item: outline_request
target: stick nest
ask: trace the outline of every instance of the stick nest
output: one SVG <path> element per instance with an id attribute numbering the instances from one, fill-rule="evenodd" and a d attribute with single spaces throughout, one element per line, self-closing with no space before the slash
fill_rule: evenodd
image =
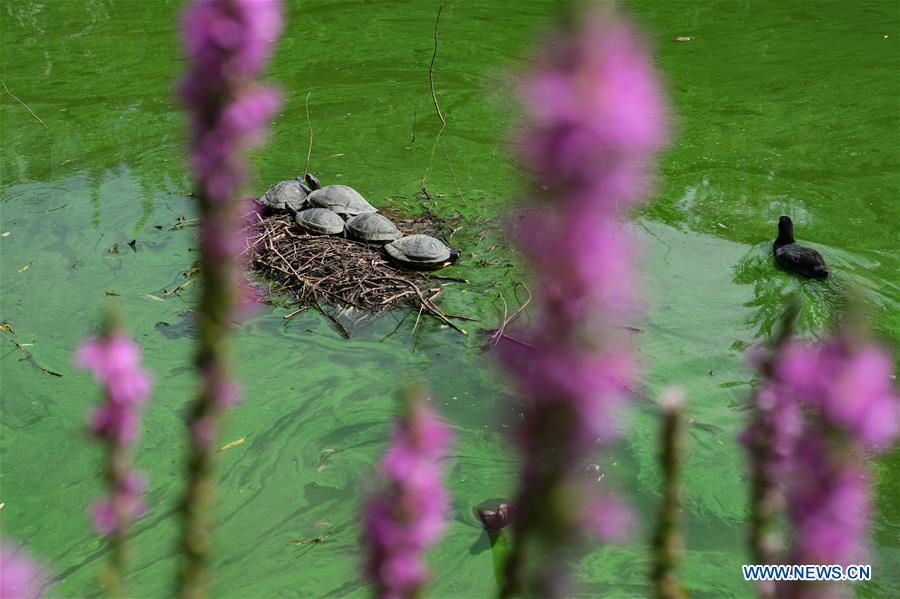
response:
<path id="1" fill-rule="evenodd" d="M 350 337 L 350 331 L 342 322 L 355 310 L 358 316 L 350 321 L 354 324 L 393 309 L 414 309 L 418 311 L 417 324 L 422 314 L 433 316 L 458 331 L 466 333 L 448 318 L 435 303 L 448 283 L 436 284 L 442 277 L 425 273 L 400 269 L 389 262 L 380 248 L 340 237 L 307 234 L 296 225 L 291 214 L 260 217 L 249 240 L 250 263 L 254 271 L 274 281 L 298 303 L 299 307 L 286 318 L 313 307 L 330 319 L 345 337 Z M 391 215 L 394 222 L 405 234 L 422 232 L 438 236 L 442 222 L 431 215 L 406 220 Z M 464 282 L 464 279 L 445 278 L 450 281 Z"/>

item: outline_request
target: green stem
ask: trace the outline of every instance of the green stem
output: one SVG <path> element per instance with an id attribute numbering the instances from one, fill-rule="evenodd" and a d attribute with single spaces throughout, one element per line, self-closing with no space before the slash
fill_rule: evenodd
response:
<path id="1" fill-rule="evenodd" d="M 202 599 L 208 595 L 208 573 L 215 485 L 214 469 L 215 439 L 219 420 L 224 407 L 224 388 L 229 382 L 230 349 L 228 328 L 235 301 L 232 279 L 234 259 L 217 260 L 202 246 L 201 271 L 202 285 L 198 311 L 198 347 L 196 357 L 196 366 L 201 379 L 199 391 L 190 416 L 189 454 L 187 464 L 187 482 L 183 505 L 183 525 L 181 545 L 183 561 L 179 577 L 180 596 L 186 599 Z M 204 194 L 200 195 L 200 219 L 209 236 L 210 228 L 224 235 L 229 232 L 236 213 L 234 201 L 213 204 Z M 208 238 L 200 244 L 211 243 Z"/>
<path id="2" fill-rule="evenodd" d="M 664 480 L 664 493 L 654 545 L 656 562 L 653 574 L 655 589 L 655 596 L 659 599 L 683 599 L 687 596 L 678 579 L 676 569 L 683 551 L 683 539 L 681 531 L 681 489 L 680 470 L 683 458 L 684 448 L 683 430 L 684 426 L 683 410 L 680 402 L 665 406 L 662 422 L 661 463 Z"/>

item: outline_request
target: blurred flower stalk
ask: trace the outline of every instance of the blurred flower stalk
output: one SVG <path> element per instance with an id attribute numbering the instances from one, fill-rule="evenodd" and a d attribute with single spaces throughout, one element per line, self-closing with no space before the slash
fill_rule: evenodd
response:
<path id="1" fill-rule="evenodd" d="M 179 587 L 184 597 L 205 597 L 206 592 L 214 482 L 213 459 L 219 417 L 238 397 L 238 388 L 231 375 L 229 329 L 236 318 L 242 294 L 242 274 L 238 258 L 245 245 L 239 197 L 246 175 L 245 150 L 258 143 L 280 103 L 279 93 L 256 82 L 271 53 L 282 27 L 281 0 L 193 0 L 184 11 L 183 42 L 189 64 L 180 89 L 181 99 L 191 115 L 190 160 L 195 177 L 200 219 L 201 291 L 197 315 L 199 339 L 196 360 L 201 386 L 191 412 L 187 486 L 184 499 L 183 560 Z"/>
<path id="2" fill-rule="evenodd" d="M 367 573 L 373 584 L 373 596 L 379 599 L 412 599 L 422 596 L 429 576 L 424 553 L 439 537 L 445 525 L 450 500 L 442 482 L 442 465 L 451 437 L 450 430 L 426 403 L 421 391 L 409 390 L 404 399 L 403 412 L 397 421 L 390 445 L 381 462 L 380 473 L 386 485 L 385 492 L 372 498 L 365 507 L 364 526 L 369 547 Z"/>
<path id="3" fill-rule="evenodd" d="M 759 362 L 764 379 L 756 399 L 756 417 L 744 433 L 743 442 L 749 447 L 755 486 L 763 483 L 769 490 L 771 504 L 763 506 L 769 513 L 783 506 L 793 532 L 789 552 L 781 553 L 779 544 L 765 542 L 771 533 L 755 530 L 750 537 L 759 541 L 756 551 L 771 563 L 816 564 L 840 564 L 865 563 L 871 504 L 869 462 L 874 454 L 890 449 L 900 435 L 900 400 L 893 385 L 893 360 L 889 352 L 865 339 L 855 311 L 851 309 L 840 332 L 812 345 L 787 338 L 770 361 Z M 788 599 L 815 599 L 840 596 L 835 583 L 787 582 L 761 587 L 760 595 Z M 774 527 L 773 516 L 767 513 L 766 518 L 754 517 L 753 524 Z M 768 454 L 759 452 L 759 439 L 767 439 L 773 448 Z"/>
<path id="4" fill-rule="evenodd" d="M 106 461 L 105 476 L 109 492 L 108 497 L 95 502 L 92 507 L 94 525 L 98 532 L 109 537 L 111 546 L 111 560 L 101 575 L 101 582 L 112 597 L 123 597 L 127 595 L 123 580 L 128 557 L 126 541 L 130 524 L 145 511 L 145 505 L 141 497 L 145 484 L 144 478 L 133 468 L 133 446 L 139 435 L 142 405 L 146 402 L 150 389 L 149 375 L 140 365 L 140 350 L 137 344 L 124 334 L 116 313 L 109 310 L 102 334 L 83 342 L 74 359 L 77 365 L 92 372 L 96 381 L 104 389 L 104 402 L 92 413 L 90 429 L 94 436 L 106 445 Z"/>
<path id="5" fill-rule="evenodd" d="M 667 108 L 662 88 L 648 50 L 631 25 L 615 12 L 596 10 L 572 19 L 572 26 L 553 35 L 540 49 L 534 67 L 521 88 L 527 118 L 519 143 L 521 158 L 532 173 L 528 198 L 513 225 L 513 234 L 535 277 L 539 308 L 529 329 L 520 334 L 524 343 L 501 343 L 501 361 L 529 402 L 518 438 L 525 461 L 513 519 L 513 543 L 501 597 L 520 595 L 552 597 L 565 593 L 567 573 L 564 558 L 587 527 L 604 541 L 623 537 L 630 527 L 630 512 L 617 500 L 587 485 L 579 472 L 598 446 L 616 438 L 616 417 L 639 373 L 629 343 L 618 327 L 638 310 L 641 303 L 636 283 L 634 241 L 621 220 L 630 208 L 645 201 L 654 157 L 666 141 Z"/>

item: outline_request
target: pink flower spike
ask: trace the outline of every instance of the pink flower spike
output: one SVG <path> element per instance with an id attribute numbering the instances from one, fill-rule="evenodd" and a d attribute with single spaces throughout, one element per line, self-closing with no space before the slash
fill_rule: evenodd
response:
<path id="1" fill-rule="evenodd" d="M 90 509 L 91 519 L 97 532 L 110 538 L 115 549 L 108 572 L 108 582 L 114 595 L 124 595 L 122 550 L 128 529 L 132 521 L 144 512 L 145 505 L 140 496 L 144 487 L 144 478 L 132 469 L 132 447 L 140 431 L 141 409 L 150 391 L 149 375 L 141 366 L 140 347 L 117 328 L 117 319 L 111 313 L 107 318 L 104 335 L 88 339 L 77 351 L 75 359 L 76 363 L 92 372 L 104 391 L 102 403 L 92 411 L 89 427 L 96 438 L 104 443 L 107 453 L 105 477 L 108 489 L 107 496 L 92 503 Z"/>
<path id="2" fill-rule="evenodd" d="M 554 35 L 540 51 L 520 90 L 526 114 L 522 133 L 516 136 L 522 162 L 533 172 L 529 195 L 511 233 L 534 273 L 535 310 L 530 327 L 513 335 L 517 342 L 503 342 L 498 346 L 500 360 L 529 401 L 519 436 L 525 465 L 517 500 L 513 502 L 516 514 L 529 514 L 512 524 L 518 539 L 510 563 L 524 564 L 518 553 L 533 543 L 532 555 L 540 548 L 541 562 L 508 574 L 500 597 L 530 595 L 552 597 L 565 593 L 565 558 L 587 527 L 608 539 L 624 535 L 630 522 L 622 505 L 607 501 L 601 519 L 589 508 L 591 497 L 574 498 L 564 509 L 555 499 L 577 485 L 579 466 L 598 444 L 615 439 L 618 411 L 625 405 L 640 372 L 628 340 L 617 328 L 643 308 L 635 266 L 639 253 L 632 235 L 622 218 L 630 207 L 647 200 L 648 180 L 656 153 L 666 140 L 667 105 L 651 57 L 631 25 L 612 11 L 595 11 L 570 18 L 571 27 Z"/>
<path id="3" fill-rule="evenodd" d="M 420 395 L 410 395 L 405 413 L 397 423 L 391 443 L 382 461 L 381 473 L 387 485 L 385 494 L 371 498 L 365 509 L 364 523 L 369 549 L 368 575 L 375 585 L 377 598 L 395 597 L 409 599 L 416 597 L 427 580 L 428 574 L 424 559 L 425 550 L 438 539 L 444 527 L 449 501 L 441 480 L 441 464 L 451 438 L 450 431 L 424 402 Z"/>

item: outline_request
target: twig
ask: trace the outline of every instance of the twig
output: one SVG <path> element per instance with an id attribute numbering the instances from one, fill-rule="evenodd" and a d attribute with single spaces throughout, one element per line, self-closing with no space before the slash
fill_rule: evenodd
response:
<path id="1" fill-rule="evenodd" d="M 311 154 L 313 143 L 313 131 L 310 118 L 308 105 L 308 101 L 311 95 L 311 91 L 309 91 L 306 97 L 305 103 L 305 107 L 306 115 L 309 131 L 309 139 L 308 152 L 304 169 L 304 179 L 308 172 L 308 166 L 311 158 Z"/>
<path id="2" fill-rule="evenodd" d="M 470 317 L 465 315 L 449 313 L 444 313 L 447 318 L 457 319 L 469 322 L 477 322 L 481 319 Z"/>
<path id="3" fill-rule="evenodd" d="M 444 280 L 448 281 L 464 283 L 465 284 L 469 284 L 468 280 L 464 278 L 433 274 L 431 274 L 428 278 L 439 280 Z"/>
<path id="4" fill-rule="evenodd" d="M 534 349 L 533 345 L 527 342 L 516 337 L 510 335 L 506 333 L 500 335 L 501 338 L 509 341 L 528 349 Z M 491 334 L 492 336 L 498 333 L 498 328 L 493 328 L 491 329 L 481 329 L 480 332 L 484 334 Z M 484 347 L 484 350 L 488 348 L 489 344 Z"/>
<path id="5" fill-rule="evenodd" d="M 503 304 L 503 315 L 500 326 L 495 333 L 491 338 L 488 343 L 488 345 L 494 345 L 498 342 L 499 337 L 503 335 L 507 322 L 508 305 L 502 293 L 503 292 L 499 292 L 499 296 Z"/>
<path id="6" fill-rule="evenodd" d="M 422 304 L 431 310 L 431 313 L 441 320 L 450 327 L 465 335 L 469 334 L 465 330 L 461 328 L 447 318 L 440 309 L 423 296 L 418 287 L 411 281 L 405 279 L 395 278 L 389 278 L 389 280 L 397 281 L 408 285 L 412 287 Z"/>
<path id="7" fill-rule="evenodd" d="M 338 318 L 326 311 L 321 306 L 317 300 L 316 305 L 319 311 L 331 321 L 336 327 L 344 338 L 349 339 L 353 336 L 351 334 L 347 329 L 338 319 Z"/>
<path id="8" fill-rule="evenodd" d="M 60 373 L 40 365 L 37 362 L 33 355 L 24 346 L 0 331 L 0 335 L 8 341 L 12 343 L 25 354 L 25 360 L 35 368 L 50 376 L 59 377 L 64 376 Z"/>
<path id="9" fill-rule="evenodd" d="M 179 216 L 176 224 L 169 229 L 171 231 L 179 230 L 183 228 L 198 226 L 200 218 L 186 219 L 180 216 Z"/>
<path id="10" fill-rule="evenodd" d="M 444 4 L 442 2 L 437 13 L 434 28 L 434 49 L 433 54 L 429 68 L 429 81 L 434 105 L 438 115 L 442 123 L 442 128 L 446 126 L 446 121 L 439 106 L 434 84 L 433 69 L 436 58 L 438 47 L 438 27 L 439 21 Z"/>
<path id="11" fill-rule="evenodd" d="M 447 160 L 451 175 L 453 181 L 457 192 L 462 202 L 467 209 L 469 206 L 467 201 L 464 197 L 460 189 L 447 149 L 446 150 L 446 143 L 443 147 L 444 152 Z"/>
<path id="12" fill-rule="evenodd" d="M 411 144 L 415 144 L 416 135 L 417 113 L 417 109 L 414 109 L 414 116 L 412 124 Z"/>
<path id="13" fill-rule="evenodd" d="M 488 347 L 496 345 L 501 338 L 509 338 L 505 333 L 506 327 L 515 321 L 520 316 L 530 303 L 533 297 L 531 292 L 525 284 L 520 282 L 515 285 L 516 292 L 520 286 L 525 290 L 528 295 L 524 302 L 507 318 L 506 312 L 507 308 L 505 299 L 501 292 L 500 297 L 504 304 L 504 315 L 499 327 L 495 330 L 487 345 Z M 517 292 L 515 297 L 519 298 Z"/>
<path id="14" fill-rule="evenodd" d="M 27 109 L 32 116 L 36 119 L 46 128 L 46 124 L 42 120 L 42 119 L 35 114 L 25 103 L 11 92 L 3 80 L 2 84 L 6 92 L 14 99 Z"/>
<path id="15" fill-rule="evenodd" d="M 420 321 L 421 316 L 425 306 L 424 304 L 421 304 L 417 313 L 417 316 L 414 325 L 412 329 L 411 334 L 414 334 L 417 328 Z"/>
<path id="16" fill-rule="evenodd" d="M 512 323 L 518 318 L 531 302 L 533 297 L 529 289 L 524 283 L 518 282 L 515 287 L 515 295 L 518 300 L 518 288 L 521 287 L 525 290 L 528 295 L 527 299 L 523 302 L 517 310 L 511 315 L 509 321 L 508 319 L 507 325 Z"/>
<path id="17" fill-rule="evenodd" d="M 303 306 L 299 308 L 284 316 L 283 317 L 285 324 L 289 321 L 294 317 L 307 310 L 309 306 Z"/>

